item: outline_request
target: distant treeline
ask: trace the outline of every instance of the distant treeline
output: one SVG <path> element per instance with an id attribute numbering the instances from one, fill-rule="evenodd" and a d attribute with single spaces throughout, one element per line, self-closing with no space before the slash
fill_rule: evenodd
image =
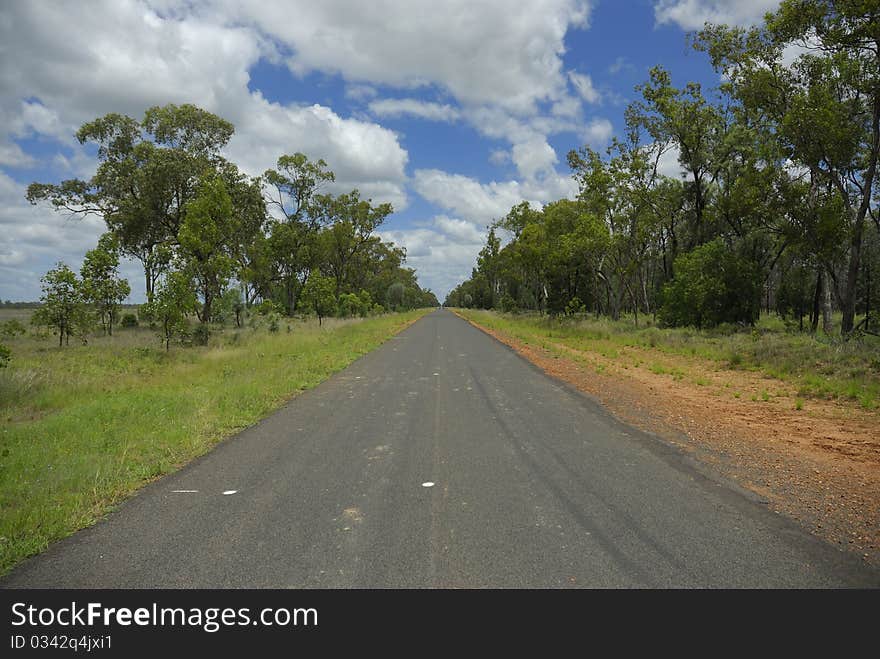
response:
<path id="1" fill-rule="evenodd" d="M 108 227 L 95 249 L 89 252 L 79 277 L 61 262 L 43 278 L 42 306 L 36 320 L 55 328 L 60 338 L 75 333 L 84 321 L 99 319 L 107 332 L 112 332 L 120 303 L 130 294 L 130 286 L 118 276 L 119 257 L 129 257 L 142 264 L 147 301 L 141 312 L 161 327 L 166 340 L 184 330 L 192 313 L 203 326 L 234 310 L 237 321 L 242 311 L 258 303 L 264 313 L 315 313 L 320 318 L 331 315 L 368 315 L 388 310 L 403 310 L 439 304 L 433 293 L 418 286 L 414 270 L 404 267 L 405 250 L 379 238 L 374 232 L 392 212 L 391 204 L 374 204 L 354 190 L 337 196 L 323 190 L 336 177 L 323 160 L 312 161 L 304 154 L 282 155 L 261 177 L 248 177 L 220 153 L 235 131 L 231 123 L 196 106 L 172 104 L 147 110 L 141 122 L 122 114 L 108 114 L 82 126 L 76 134 L 79 143 L 96 145 L 99 165 L 92 179 L 30 184 L 26 196 L 31 203 L 47 203 L 58 210 L 81 216 L 92 214 L 102 217 Z"/>
<path id="2" fill-rule="evenodd" d="M 821 319 L 826 333 L 832 333 L 832 312 L 840 310 L 842 334 L 867 327 L 880 302 L 880 218 L 877 213 L 880 141 L 880 6 L 876 2 L 787 0 L 761 26 L 749 30 L 709 24 L 692 38 L 695 49 L 708 53 L 723 83 L 708 97 L 697 83 L 675 88 L 668 72 L 657 66 L 637 89 L 641 98 L 626 108 L 626 133 L 603 154 L 586 147 L 568 154 L 568 161 L 580 189 L 576 201 L 561 200 L 538 210 L 521 203 L 493 225 L 471 277 L 450 293 L 445 303 L 452 306 L 537 310 L 554 314 L 587 311 L 617 319 L 622 313 L 656 315 L 666 325 L 754 324 L 762 308 L 778 312 L 799 328 L 815 331 Z M 680 177 L 662 175 L 660 164 L 674 153 L 683 173 Z"/>
<path id="3" fill-rule="evenodd" d="M 25 302 L 27 301 L 14 302 L 10 300 L 6 300 L 4 301 L 0 301 L 0 308 L 17 309 L 34 309 L 40 307 L 40 302 Z"/>

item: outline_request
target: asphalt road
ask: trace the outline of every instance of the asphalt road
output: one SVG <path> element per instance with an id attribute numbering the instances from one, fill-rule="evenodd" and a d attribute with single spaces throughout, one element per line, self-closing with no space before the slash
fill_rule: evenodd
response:
<path id="1" fill-rule="evenodd" d="M 145 488 L 98 525 L 78 533 L 23 564 L 0 582 L 3 587 L 342 587 L 809 587 L 878 586 L 880 577 L 855 557 L 817 540 L 734 485 L 718 479 L 662 441 L 615 421 L 595 402 L 548 377 L 505 347 L 446 310 L 427 316 L 356 363 L 180 471 Z"/>

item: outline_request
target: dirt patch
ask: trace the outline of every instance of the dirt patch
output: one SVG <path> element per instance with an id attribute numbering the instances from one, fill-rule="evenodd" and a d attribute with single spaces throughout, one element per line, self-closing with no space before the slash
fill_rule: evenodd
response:
<path id="1" fill-rule="evenodd" d="M 812 533 L 858 554 L 873 565 L 880 565 L 880 414 L 844 402 L 798 397 L 791 385 L 753 371 L 731 370 L 709 360 L 669 354 L 647 348 L 626 347 L 609 356 L 549 339 L 538 339 L 538 346 L 468 321 L 556 377 L 599 399 L 618 418 L 665 438 L 732 479 L 766 498 L 773 509 L 798 521 Z"/>

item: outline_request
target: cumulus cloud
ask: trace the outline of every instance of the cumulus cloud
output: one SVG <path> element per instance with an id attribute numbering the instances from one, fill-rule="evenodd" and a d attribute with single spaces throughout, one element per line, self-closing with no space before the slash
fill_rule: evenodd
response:
<path id="1" fill-rule="evenodd" d="M 160 14 L 136 0 L 112 0 L 82 4 L 14 3 L 8 8 L 11 20 L 0 23 L 3 57 L 0 66 L 1 116 L 12 137 L 41 136 L 69 142 L 79 124 L 109 112 L 120 112 L 139 118 L 147 107 L 157 104 L 193 102 L 232 121 L 237 129 L 228 151 L 251 175 L 263 172 L 281 153 L 297 150 L 325 159 L 336 172 L 341 185 L 369 186 L 389 192 L 399 206 L 404 200 L 405 165 L 407 158 L 394 133 L 374 123 L 340 116 L 328 107 L 284 105 L 269 102 L 259 93 L 248 90 L 249 70 L 260 58 L 272 56 L 275 48 L 254 28 L 200 20 L 185 13 L 178 19 L 172 10 Z M 8 147 L 0 151 L 14 161 L 16 152 Z M 75 22 L 78 30 L 66 29 Z"/>
<path id="2" fill-rule="evenodd" d="M 226 0 L 223 11 L 246 23 L 251 23 L 292 50 L 287 65 L 299 74 L 315 71 L 341 74 L 345 79 L 408 88 L 432 84 L 440 86 L 462 102 L 470 104 L 497 103 L 517 112 L 531 111 L 537 101 L 555 96 L 564 86 L 561 58 L 565 33 L 571 27 L 587 27 L 591 6 L 587 0 L 527 0 L 514 5 L 508 0 L 448 0 L 439 11 L 435 0 L 384 0 L 379 7 L 369 3 L 355 3 L 345 0 L 325 0 L 321 2 L 268 3 L 261 0 Z"/>
<path id="3" fill-rule="evenodd" d="M 40 277 L 59 259 L 75 269 L 80 267 L 85 251 L 94 247 L 98 238 L 106 229 L 102 220 L 93 216 L 81 219 L 72 219 L 64 215 L 31 206 L 25 199 L 25 188 L 4 173 L 0 172 L 0 275 L 2 285 L 0 295 L 3 299 L 34 300 L 40 297 Z"/>
<path id="4" fill-rule="evenodd" d="M 486 225 L 506 215 L 513 206 L 526 200 L 539 207 L 546 203 L 563 197 L 572 198 L 577 194 L 577 185 L 570 176 L 552 175 L 540 181 L 512 181 L 482 183 L 472 178 L 435 169 L 415 171 L 413 186 L 421 196 L 441 207 L 449 210 L 467 221 L 481 225 Z"/>
<path id="5" fill-rule="evenodd" d="M 596 118 L 589 122 L 584 129 L 582 133 L 582 137 L 587 143 L 597 147 L 604 145 L 609 141 L 612 136 L 614 131 L 611 122 L 603 118 Z"/>
<path id="6" fill-rule="evenodd" d="M 700 30 L 707 22 L 711 23 L 748 26 L 760 23 L 765 13 L 776 10 L 781 0 L 660 0 L 654 4 L 656 23 L 661 24 L 674 23 L 686 30 Z"/>
<path id="7" fill-rule="evenodd" d="M 407 205 L 407 154 L 395 133 L 363 115 L 348 117 L 323 104 L 276 104 L 249 88 L 251 70 L 261 59 L 288 66 L 297 76 L 315 72 L 341 76 L 349 101 L 366 104 L 376 118 L 406 115 L 437 121 L 467 121 L 486 137 L 507 141 L 509 148 L 497 149 L 492 162 L 515 164 L 520 180 L 485 183 L 437 170 L 416 171 L 411 186 L 450 214 L 434 218 L 428 230 L 439 236 L 438 254 L 448 242 L 450 264 L 465 253 L 458 239 L 473 238 L 464 222 L 480 227 L 523 199 L 541 203 L 573 194 L 573 181 L 555 170 L 559 160 L 547 138 L 568 131 L 596 144 L 611 137 L 611 124 L 601 117 L 584 117 L 582 103 L 596 97 L 591 78 L 578 71 L 573 79 L 563 67 L 564 39 L 568 30 L 587 27 L 592 3 L 587 0 L 528 0 L 513 8 L 508 0 L 451 0 L 438 12 L 433 0 L 384 0 L 380 7 L 337 0 L 285 3 L 256 0 L 105 0 L 78 4 L 58 2 L 8 4 L 0 21 L 0 165 L 9 168 L 35 166 L 35 157 L 21 148 L 17 141 L 35 139 L 58 146 L 57 153 L 39 156 L 42 164 L 66 175 L 89 176 L 95 163 L 71 138 L 81 123 L 113 111 L 139 118 L 147 107 L 158 104 L 193 102 L 232 121 L 237 128 L 226 154 L 253 175 L 273 165 L 279 154 L 300 151 L 325 159 L 338 176 L 334 192 L 357 187 L 376 202 L 389 201 L 399 210 Z M 3 225 L 20 227 L 0 238 L 2 285 L 14 295 L 8 268 L 42 274 L 55 258 L 81 256 L 103 229 L 99 221 L 69 222 L 46 208 L 33 208 L 22 202 L 23 188 L 5 173 Z M 378 88 L 426 91 L 454 103 L 408 98 L 379 99 Z"/>

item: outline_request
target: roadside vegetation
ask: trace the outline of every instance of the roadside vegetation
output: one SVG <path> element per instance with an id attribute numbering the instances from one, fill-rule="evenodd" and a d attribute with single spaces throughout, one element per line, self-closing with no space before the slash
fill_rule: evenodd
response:
<path id="1" fill-rule="evenodd" d="M 551 349 L 560 345 L 615 361 L 625 368 L 642 367 L 675 379 L 689 378 L 695 385 L 705 384 L 705 372 L 693 367 L 692 360 L 705 360 L 713 370 L 749 370 L 790 384 L 801 398 L 831 398 L 854 403 L 867 410 L 880 409 L 880 338 L 867 335 L 855 340 L 845 340 L 836 335 L 827 336 L 820 332 L 815 335 L 791 331 L 779 317 L 764 314 L 748 331 L 729 325 L 708 329 L 658 327 L 650 319 L 640 319 L 638 327 L 631 315 L 615 321 L 582 314 L 554 317 L 531 313 L 513 314 L 460 308 L 459 314 L 481 326 L 498 331 L 528 343 Z M 632 355 L 629 348 L 638 350 L 639 358 Z"/>
<path id="2" fill-rule="evenodd" d="M 96 521 L 116 504 L 144 484 L 183 465 L 229 435 L 256 422 L 288 398 L 315 385 L 369 351 L 427 311 L 419 310 L 361 319 L 332 319 L 320 325 L 316 319 L 281 319 L 271 315 L 253 314 L 240 328 L 213 326 L 207 345 L 165 348 L 148 327 L 115 329 L 112 336 L 92 336 L 85 345 L 78 341 L 62 349 L 44 336 L 18 335 L 7 339 L 15 357 L 0 372 L 0 574 L 25 557 L 45 549 L 48 544 Z"/>
<path id="3" fill-rule="evenodd" d="M 691 38 L 695 48 L 709 56 L 721 82 L 715 90 L 676 80 L 676 73 L 655 66 L 626 111 L 625 132 L 603 153 L 586 146 L 567 155 L 579 191 L 575 199 L 562 199 L 537 208 L 523 201 L 491 225 L 471 276 L 448 294 L 447 306 L 571 317 L 567 322 L 534 321 L 533 327 L 590 335 L 602 342 L 653 341 L 659 349 L 699 351 L 716 360 L 729 360 L 799 380 L 806 392 L 856 396 L 873 405 L 876 400 L 877 337 L 880 332 L 880 216 L 876 210 L 880 187 L 880 16 L 874 3 L 785 0 L 761 25 L 747 29 L 708 24 Z M 667 328 L 698 328 L 711 331 L 639 329 L 657 323 Z M 600 320 L 582 320 L 587 312 Z"/>

